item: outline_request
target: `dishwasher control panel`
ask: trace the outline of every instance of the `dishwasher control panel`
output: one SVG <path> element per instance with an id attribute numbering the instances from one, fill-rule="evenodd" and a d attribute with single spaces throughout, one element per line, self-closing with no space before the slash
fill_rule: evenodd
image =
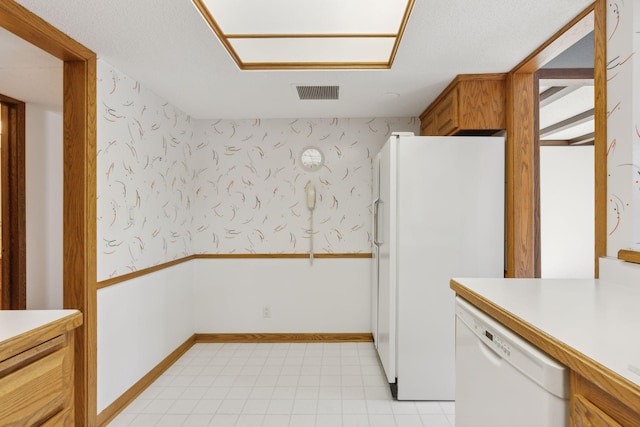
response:
<path id="1" fill-rule="evenodd" d="M 495 330 L 491 330 L 483 324 L 482 324 L 478 319 L 474 319 L 474 332 L 478 335 L 482 337 L 485 342 L 489 345 L 499 354 L 503 357 L 508 358 L 511 356 L 511 352 L 512 348 L 510 343 L 505 339 L 498 334 Z"/>

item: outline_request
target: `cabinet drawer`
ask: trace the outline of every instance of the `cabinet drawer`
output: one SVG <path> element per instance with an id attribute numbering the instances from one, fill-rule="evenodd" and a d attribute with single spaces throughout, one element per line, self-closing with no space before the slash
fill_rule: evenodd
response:
<path id="1" fill-rule="evenodd" d="M 73 384 L 71 384 L 71 355 L 66 344 L 64 335 L 54 339 L 15 356 L 0 363 L 0 426 L 27 425 L 37 425 L 49 420 L 63 410 L 73 395 Z"/>
<path id="2" fill-rule="evenodd" d="M 573 426 L 578 427 L 622 427 L 622 425 L 618 423 L 610 417 L 602 410 L 581 395 L 575 395 L 573 399 L 573 406 L 572 410 Z"/>
<path id="3" fill-rule="evenodd" d="M 65 427 L 70 426 L 68 427 L 74 426 L 74 413 L 71 408 L 69 408 L 55 415 L 51 418 L 44 422 L 40 427 L 59 427 L 63 426 Z"/>

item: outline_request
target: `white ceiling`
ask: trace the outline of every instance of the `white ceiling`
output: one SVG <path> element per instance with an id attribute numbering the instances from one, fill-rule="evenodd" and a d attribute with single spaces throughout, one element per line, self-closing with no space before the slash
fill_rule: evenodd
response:
<path id="1" fill-rule="evenodd" d="M 592 0 L 417 0 L 391 70 L 248 71 L 240 71 L 190 0 L 16 0 L 21 4 L 97 53 L 99 57 L 139 81 L 174 105 L 196 118 L 253 118 L 411 116 L 418 115 L 458 73 L 507 72 L 590 4 Z M 339 101 L 299 101 L 295 85 L 340 85 Z M 5 55 L 7 47 L 1 47 L 0 78 L 25 76 L 26 71 L 12 70 Z M 51 67 L 50 57 L 32 68 L 41 71 Z M 18 97 L 6 91 L 6 84 L 0 88 L 6 95 Z M 53 67 L 52 74 L 60 74 L 60 68 Z M 26 101 L 37 102 L 25 96 Z"/>
<path id="2" fill-rule="evenodd" d="M 52 56 L 19 38 L 0 27 L 0 93 L 25 102 L 30 102 L 44 105 L 50 108 L 61 110 L 62 102 L 62 80 L 63 74 L 62 61 Z"/>

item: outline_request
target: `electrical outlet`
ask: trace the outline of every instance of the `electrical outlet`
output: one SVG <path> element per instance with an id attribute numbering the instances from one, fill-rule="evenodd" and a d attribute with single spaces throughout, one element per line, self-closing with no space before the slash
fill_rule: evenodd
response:
<path id="1" fill-rule="evenodd" d="M 265 318 L 271 318 L 271 308 L 269 305 L 265 305 L 262 309 L 262 317 Z"/>

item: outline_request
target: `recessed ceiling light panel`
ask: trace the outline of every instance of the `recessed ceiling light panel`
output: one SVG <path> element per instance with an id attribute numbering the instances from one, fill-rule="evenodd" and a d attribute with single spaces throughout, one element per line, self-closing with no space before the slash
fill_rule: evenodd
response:
<path id="1" fill-rule="evenodd" d="M 412 8 L 414 0 L 222 0 L 192 0 L 241 69 L 339 68 L 390 68 Z"/>

